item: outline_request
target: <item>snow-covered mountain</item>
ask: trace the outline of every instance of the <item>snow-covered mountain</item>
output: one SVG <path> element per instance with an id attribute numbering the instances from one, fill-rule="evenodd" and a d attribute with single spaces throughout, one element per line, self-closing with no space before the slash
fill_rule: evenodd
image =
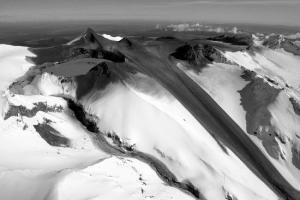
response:
<path id="1" fill-rule="evenodd" d="M 80 199 L 212 199 L 258 200 L 300 199 L 300 81 L 299 76 L 300 58 L 296 51 L 291 51 L 281 41 L 291 39 L 278 37 L 276 42 L 270 42 L 271 36 L 258 37 L 250 34 L 222 34 L 199 39 L 189 39 L 170 37 L 125 38 L 96 33 L 90 28 L 84 34 L 63 45 L 32 48 L 0 45 L 1 85 L 0 158 L 1 184 L 0 199 L 10 200 L 21 199 L 47 199 L 51 200 Z"/>

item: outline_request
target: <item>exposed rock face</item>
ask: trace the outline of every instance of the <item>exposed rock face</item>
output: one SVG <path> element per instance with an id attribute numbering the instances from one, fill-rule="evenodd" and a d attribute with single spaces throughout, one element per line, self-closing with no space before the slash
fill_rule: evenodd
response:
<path id="1" fill-rule="evenodd" d="M 63 111 L 63 107 L 61 106 L 48 106 L 46 102 L 37 102 L 39 103 L 34 103 L 35 107 L 31 109 L 29 109 L 24 106 L 20 105 L 21 106 L 10 105 L 9 108 L 4 117 L 5 120 L 13 116 L 19 116 L 17 115 L 25 116 L 30 118 L 35 116 L 37 112 L 41 111 L 44 112 L 61 112 Z"/>
<path id="2" fill-rule="evenodd" d="M 300 106 L 299 102 L 298 102 L 293 98 L 289 98 L 290 101 L 293 107 L 294 111 L 297 115 L 300 115 Z"/>
<path id="3" fill-rule="evenodd" d="M 70 145 L 70 141 L 59 133 L 59 132 L 50 125 L 51 121 L 47 120 L 44 121 L 46 122 L 35 125 L 34 126 L 35 129 L 40 135 L 49 145 L 61 147 L 69 147 Z"/>
<path id="4" fill-rule="evenodd" d="M 92 54 L 91 51 L 88 50 L 88 49 L 81 47 L 77 48 L 75 48 L 73 49 L 71 54 L 73 58 L 74 57 L 91 57 Z"/>
<path id="5" fill-rule="evenodd" d="M 275 139 L 278 135 L 274 129 L 271 124 L 271 115 L 268 109 L 268 105 L 275 101 L 280 91 L 280 90 L 272 87 L 268 84 L 261 78 L 257 78 L 253 72 L 245 71 L 245 73 L 241 76 L 246 80 L 251 82 L 248 85 L 240 91 L 241 99 L 241 103 L 243 107 L 246 111 L 246 120 L 247 122 L 246 127 L 248 133 L 257 137 L 262 141 L 262 143 L 269 155 L 278 160 L 280 156 L 280 151 L 278 143 Z"/>
<path id="6" fill-rule="evenodd" d="M 268 38 L 263 41 L 263 45 L 273 49 L 278 48 L 280 48 L 281 44 L 281 42 L 285 40 L 283 37 L 284 36 L 276 35 L 272 35 L 274 36 L 269 36 Z"/>
<path id="7" fill-rule="evenodd" d="M 113 51 L 107 51 L 103 50 L 102 52 L 101 50 L 99 55 L 98 53 L 98 58 L 101 58 L 113 61 L 114 62 L 125 62 L 125 56 L 119 52 L 115 50 Z"/>
<path id="8" fill-rule="evenodd" d="M 214 62 L 226 62 L 226 60 L 218 51 L 218 50 L 213 47 L 209 45 L 198 44 L 193 46 L 189 45 L 185 45 L 178 48 L 175 53 L 171 54 L 173 56 L 178 59 L 186 61 L 191 64 L 194 65 L 200 66 L 204 66 L 209 63 Z"/>
<path id="9" fill-rule="evenodd" d="M 99 89 L 104 88 L 110 83 L 113 81 L 119 80 L 118 79 L 115 75 L 111 75 L 111 73 L 109 67 L 109 63 L 103 62 L 101 63 L 100 63 L 94 67 L 85 75 L 75 77 L 75 80 L 77 84 L 77 88 L 76 95 L 78 99 L 85 95 L 94 89 Z"/>
<path id="10" fill-rule="evenodd" d="M 263 43 L 263 45 L 269 48 L 273 49 L 277 49 L 281 48 L 288 52 L 292 53 L 296 55 L 300 55 L 300 48 L 294 40 L 290 39 L 287 38 L 281 35 L 271 35 L 273 36 L 269 36 Z"/>
<path id="11" fill-rule="evenodd" d="M 235 45 L 248 46 L 252 46 L 253 44 L 252 36 L 249 34 L 232 34 L 226 33 L 228 34 L 224 34 L 217 36 L 209 38 L 209 40 L 225 42 L 225 43 L 229 43 Z"/>
<path id="12" fill-rule="evenodd" d="M 294 144 L 292 148 L 292 162 L 299 170 L 300 168 L 300 147 Z"/>

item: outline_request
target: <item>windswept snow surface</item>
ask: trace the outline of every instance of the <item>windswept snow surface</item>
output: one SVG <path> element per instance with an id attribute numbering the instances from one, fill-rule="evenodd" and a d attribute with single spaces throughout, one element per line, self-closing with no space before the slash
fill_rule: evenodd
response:
<path id="1" fill-rule="evenodd" d="M 96 115 L 99 119 L 98 125 L 102 132 L 113 132 L 120 136 L 121 140 L 133 145 L 140 151 L 148 153 L 161 160 L 177 177 L 181 181 L 187 180 L 194 184 L 207 199 L 224 199 L 226 191 L 240 200 L 267 199 L 278 199 L 276 195 L 238 159 L 236 155 L 213 138 L 185 108 L 168 92 L 152 79 L 142 74 L 137 74 L 127 81 L 126 85 L 119 83 L 111 83 L 103 91 L 94 91 L 82 99 L 81 102 L 89 113 Z"/>

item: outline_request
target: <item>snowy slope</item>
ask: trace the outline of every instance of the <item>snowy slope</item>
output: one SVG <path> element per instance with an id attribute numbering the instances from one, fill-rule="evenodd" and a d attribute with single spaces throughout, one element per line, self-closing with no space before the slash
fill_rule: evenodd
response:
<path id="1" fill-rule="evenodd" d="M 1 69 L 2 73 L 0 73 L 0 90 L 2 91 L 6 89 L 13 80 L 23 75 L 33 64 L 29 62 L 29 60 L 25 57 L 34 57 L 35 55 L 29 51 L 27 47 L 15 46 L 0 44 L 0 61 Z"/>
<path id="2" fill-rule="evenodd" d="M 116 133 L 125 144 L 133 145 L 138 150 L 152 155 L 160 160 L 175 174 L 179 181 L 188 181 L 195 185 L 206 198 L 222 199 L 229 194 L 241 199 L 277 199 L 276 195 L 238 159 L 234 153 L 220 143 L 218 143 L 210 135 L 199 123 L 172 95 L 151 78 L 142 74 L 136 74 L 127 80 L 125 85 L 120 82 L 112 83 L 108 84 L 103 90 L 94 90 L 84 97 L 80 101 L 88 112 L 99 119 L 98 124 L 99 129 L 105 133 Z M 51 88 L 62 88 L 59 81 L 49 82 L 43 78 L 45 74 L 41 76 L 37 76 L 32 84 L 41 91 L 45 91 L 41 85 L 51 86 Z M 64 94 L 64 91 L 56 89 L 52 90 L 48 89 L 46 95 L 53 95 Z M 75 86 L 71 81 L 69 84 Z M 247 185 L 244 184 L 247 179 Z M 246 83 L 241 83 L 241 86 Z"/>
<path id="3" fill-rule="evenodd" d="M 285 84 L 292 86 L 295 90 L 300 91 L 300 75 L 299 73 L 300 57 L 287 52 L 282 49 L 270 49 L 262 47 L 262 49 L 258 51 L 252 53 L 246 52 L 225 52 L 224 55 L 227 59 L 245 68 L 256 72 L 260 75 L 269 77 L 278 82 L 281 86 L 285 86 Z"/>
<path id="4" fill-rule="evenodd" d="M 56 55 L 47 57 L 47 49 L 37 50 L 36 55 L 43 60 L 59 58 L 59 62 L 47 63 L 28 71 L 33 64 L 27 61 L 26 56 L 35 56 L 25 47 L 16 47 L 8 45 L 0 45 L 0 64 L 10 69 L 0 71 L 1 109 L 0 132 L 0 199 L 10 200 L 19 199 L 25 200 L 106 199 L 194 199 L 199 196 L 199 199 L 270 200 L 292 197 L 298 200 L 297 193 L 300 189 L 300 138 L 299 133 L 300 125 L 300 95 L 299 57 L 280 49 L 271 49 L 261 46 L 261 42 L 255 40 L 253 48 L 238 47 L 243 38 L 219 38 L 218 42 L 196 40 L 190 41 L 193 45 L 199 42 L 210 47 L 202 52 L 208 63 L 202 66 L 175 59 L 172 53 L 185 42 L 170 37 L 159 40 L 147 38 L 142 42 L 104 34 L 97 34 L 89 28 L 86 33 L 57 49 L 63 50 Z M 225 59 L 218 59 L 219 64 L 215 62 L 212 49 L 222 53 Z M 277 174 L 278 179 L 269 177 L 266 167 Z M 222 132 L 229 140 L 211 132 Z M 226 135 L 239 133 L 246 138 Z M 209 95 L 213 98 L 217 104 L 210 103 Z M 231 144 L 232 140 L 242 144 Z M 290 190 L 294 194 L 285 194 Z M 223 110 L 230 116 L 222 114 Z M 259 159 L 253 159 L 257 154 Z M 275 182 L 280 179 L 282 183 Z"/>
<path id="5" fill-rule="evenodd" d="M 59 180 L 64 173 L 63 170 L 70 169 L 79 168 L 90 165 L 100 159 L 109 156 L 98 150 L 94 145 L 84 129 L 80 125 L 80 124 L 70 117 L 67 110 L 64 112 L 50 112 L 48 113 L 40 111 L 36 113 L 34 117 L 28 117 L 20 115 L 16 116 L 12 116 L 0 123 L 0 172 L 1 176 L 0 183 L 1 187 L 0 192 L 0 199 L 13 200 L 20 199 L 27 200 L 53 199 L 48 196 L 52 193 L 53 187 Z M 5 98 L 8 104 L 6 108 L 7 111 L 11 105 L 18 106 L 22 105 L 28 109 L 33 109 L 35 103 L 42 102 L 47 104 L 47 106 L 61 106 L 66 110 L 66 104 L 64 100 L 56 97 L 34 96 L 26 96 L 6 93 Z M 43 139 L 35 129 L 34 125 L 44 123 L 45 119 L 50 120 L 56 130 L 71 141 L 70 148 L 51 146 Z"/>
<path id="6" fill-rule="evenodd" d="M 283 173 L 287 180 L 296 188 L 300 188 L 300 170 L 298 158 L 299 156 L 299 140 L 297 136 L 300 127 L 298 126 L 299 122 L 299 114 L 296 114 L 292 104 L 289 98 L 294 98 L 296 102 L 299 102 L 300 75 L 299 75 L 300 57 L 291 53 L 289 53 L 282 49 L 271 49 L 259 46 L 260 50 L 252 53 L 246 52 L 225 52 L 224 55 L 227 59 L 244 68 L 255 72 L 260 77 L 267 79 L 272 79 L 277 85 L 269 83 L 273 87 L 281 88 L 282 90 L 274 102 L 270 102 L 268 109 L 271 115 L 270 123 L 278 135 L 279 135 L 276 142 L 276 146 L 278 145 L 280 152 L 282 158 L 276 159 L 272 158 L 265 150 L 260 141 L 255 137 L 251 137 L 279 170 Z"/>
<path id="7" fill-rule="evenodd" d="M 144 75 L 140 74 L 135 76 L 124 85 L 120 83 L 110 84 L 102 91 L 95 91 L 86 96 L 81 102 L 89 113 L 96 115 L 99 119 L 98 126 L 103 132 L 112 132 L 120 136 L 121 139 L 127 143 L 134 144 L 136 149 L 150 154 L 163 161 L 172 172 L 181 180 L 187 180 L 194 184 L 207 199 L 223 199 L 227 192 L 239 199 L 277 199 L 277 196 L 248 169 L 230 150 L 217 143 L 190 113 L 171 95 L 163 88 L 152 79 Z M 247 185 L 244 184 L 247 179 Z"/>
<path id="8" fill-rule="evenodd" d="M 144 163 L 134 159 L 118 157 L 110 157 L 94 165 L 92 165 L 86 168 L 70 172 L 57 185 L 55 189 L 57 200 L 80 200 L 88 198 L 95 199 L 113 199 L 111 200 L 128 199 L 136 200 L 145 199 L 163 199 L 186 200 L 191 200 L 193 198 L 182 192 L 166 185 L 162 182 L 151 168 Z"/>
<path id="9" fill-rule="evenodd" d="M 1 93 L 0 100 L 1 114 L 3 114 L 3 106 L 1 105 L 5 104 L 5 99 L 3 99 L 2 94 L 4 94 L 8 87 L 12 82 L 12 81 L 21 76 L 34 64 L 31 64 L 26 57 L 32 56 L 31 57 L 35 56 L 34 54 L 29 51 L 27 47 L 15 46 L 0 44 L 0 64 L 1 68 L 0 79 L 0 95 Z M 1 118 L 0 121 L 2 120 Z"/>
<path id="10" fill-rule="evenodd" d="M 242 106 L 240 92 L 249 82 L 241 78 L 242 72 L 243 70 L 236 65 L 230 65 L 219 63 L 212 64 L 199 73 L 194 72 L 193 70 L 189 70 L 179 63 L 178 66 L 209 93 L 214 99 L 231 117 L 245 132 L 247 132 L 246 125 L 246 112 Z M 296 188 L 300 188 L 299 175 L 300 172 L 299 167 L 295 167 L 292 161 L 293 157 L 297 157 L 296 152 L 293 156 L 292 149 L 294 148 L 299 149 L 299 141 L 297 134 L 300 128 L 298 125 L 300 124 L 299 117 L 295 112 L 289 99 L 289 95 L 290 90 L 281 92 L 274 103 L 271 102 L 268 108 L 271 114 L 271 118 L 270 120 L 271 124 L 279 135 L 276 139 L 280 149 L 280 154 L 284 156 L 284 159 L 280 158 L 279 160 L 274 159 L 267 153 L 265 148 L 262 145 L 260 139 L 251 135 L 248 136 L 256 143 L 269 159 L 292 185 Z M 249 70 L 251 65 L 247 64 Z M 281 138 L 285 143 L 280 142 Z M 242 56 L 239 60 L 243 60 Z"/>
<path id="11" fill-rule="evenodd" d="M 242 70 L 237 67 L 238 66 L 228 64 L 218 63 L 209 64 L 207 68 L 205 68 L 200 72 L 198 73 L 185 67 L 180 62 L 176 65 L 181 69 L 198 84 L 208 92 L 214 99 L 239 125 L 246 132 L 246 113 L 240 104 L 241 104 L 239 91 L 246 86 L 247 82 L 240 77 L 242 74 Z"/>
<path id="12" fill-rule="evenodd" d="M 95 146 L 86 130 L 82 127 L 80 123 L 76 122 L 69 111 L 67 110 L 65 101 L 58 97 L 42 96 L 29 96 L 15 95 L 7 98 L 11 105 L 25 105 L 28 109 L 32 108 L 32 104 L 36 101 L 47 102 L 48 107 L 53 104 L 63 106 L 65 110 L 63 113 L 51 113 L 39 112 L 32 118 L 22 116 L 12 117 L 6 120 L 1 125 L 0 146 L 0 172 L 1 176 L 0 185 L 2 185 L 0 192 L 0 198 L 8 200 L 23 199 L 33 200 L 46 199 L 52 200 L 78 199 L 82 200 L 92 197 L 95 199 L 116 199 L 122 198 L 131 199 L 146 199 L 151 197 L 153 199 L 192 199 L 190 196 L 172 187 L 165 186 L 152 169 L 144 163 L 138 161 L 120 157 L 112 157 L 108 154 L 101 151 Z M 51 126 L 71 141 L 70 147 L 57 147 L 49 145 L 43 140 L 32 126 L 44 120 L 46 118 L 51 120 Z M 18 188 L 16 193 L 15 191 L 16 183 L 18 183 Z M 79 188 L 76 190 L 70 190 L 70 188 Z M 24 124 L 28 126 L 24 130 Z"/>
<path id="13" fill-rule="evenodd" d="M 61 83 L 61 77 L 57 77 L 48 73 L 36 76 L 29 85 L 24 85 L 19 91 L 20 95 L 7 90 L 8 86 L 27 71 L 31 65 L 25 59 L 25 55 L 32 56 L 25 48 L 9 46 L 5 45 L 1 50 L 2 51 L 0 62 L 11 70 L 1 70 L 1 100 L 0 143 L 0 199 L 11 200 L 44 200 L 87 199 L 93 197 L 93 199 L 118 199 L 122 198 L 129 199 L 145 199 L 149 198 L 156 199 L 192 199 L 190 196 L 179 190 L 165 185 L 152 168 L 139 161 L 128 158 L 115 157 L 99 149 L 95 144 L 90 134 L 74 117 L 72 111 L 68 109 L 66 101 L 62 98 L 48 95 L 66 94 L 65 96 L 76 96 L 72 92 L 75 86 Z M 59 140 L 55 142 L 58 136 L 69 141 L 67 145 L 60 146 Z M 86 190 L 81 190 L 83 185 Z M 70 187 L 75 188 L 70 191 Z"/>

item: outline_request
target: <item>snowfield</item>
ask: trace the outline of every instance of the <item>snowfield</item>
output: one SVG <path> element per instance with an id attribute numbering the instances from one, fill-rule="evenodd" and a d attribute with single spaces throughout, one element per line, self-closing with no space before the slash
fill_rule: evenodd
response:
<path id="1" fill-rule="evenodd" d="M 34 64 L 30 63 L 27 57 L 34 57 L 35 55 L 29 51 L 27 47 L 15 46 L 0 44 L 0 64 L 1 68 L 0 77 L 0 106 L 1 112 L 0 112 L 3 116 L 3 105 L 7 104 L 6 103 L 6 100 L 2 97 L 8 88 L 8 87 L 12 82 L 12 81 L 21 76 Z M 0 122 L 3 121 L 1 117 Z"/>
<path id="2" fill-rule="evenodd" d="M 123 39 L 123 37 L 119 36 L 112 36 L 108 34 L 102 34 L 102 38 L 103 37 L 109 40 L 115 41 L 119 41 Z"/>
<path id="3" fill-rule="evenodd" d="M 189 70 L 179 63 L 178 66 L 180 68 L 209 93 L 214 99 L 230 116 L 245 132 L 247 132 L 246 127 L 245 112 L 241 105 L 240 96 L 239 92 L 249 82 L 244 80 L 240 77 L 242 72 L 238 66 L 219 63 L 210 64 L 199 73 L 197 75 L 193 70 Z M 285 140 L 287 144 L 279 143 L 282 155 L 285 155 L 285 159 L 276 160 L 270 156 L 262 145 L 260 140 L 253 136 L 249 135 L 249 136 L 260 148 L 268 158 L 295 188 L 300 188 L 300 184 L 299 180 L 300 174 L 300 170 L 295 167 L 292 163 L 292 151 L 291 153 L 292 145 L 289 141 L 294 141 L 297 145 L 299 140 L 296 135 L 296 134 L 300 128 L 300 117 L 294 111 L 292 105 L 289 100 L 288 91 L 282 91 L 274 103 L 269 106 L 269 110 L 272 116 L 271 123 L 276 129 L 277 133 Z M 250 70 L 251 68 L 251 62 L 241 65 Z M 252 70 L 258 71 L 258 70 L 261 65 L 257 64 L 257 68 L 252 68 Z M 243 56 L 238 59 L 243 61 Z M 247 53 L 243 54 L 239 55 L 249 55 Z"/>
<path id="4" fill-rule="evenodd" d="M 12 200 L 21 199 L 25 200 L 56 199 L 50 197 L 54 186 L 59 180 L 65 170 L 80 168 L 87 166 L 98 161 L 99 159 L 109 157 L 106 153 L 99 151 L 94 145 L 84 129 L 72 118 L 65 113 L 47 113 L 39 111 L 35 116 L 31 118 L 23 116 L 17 116 L 11 117 L 0 123 L 0 172 L 1 176 L 0 183 L 1 187 L 0 192 L 0 199 Z M 58 147 L 50 146 L 36 131 L 33 126 L 43 122 L 46 117 L 54 123 L 53 127 L 71 141 L 71 148 Z M 22 105 L 30 109 L 33 107 L 33 103 L 38 102 L 47 102 L 48 105 L 59 105 L 65 108 L 66 104 L 62 99 L 56 97 L 30 96 L 15 95 L 6 97 L 10 105 Z"/>
<path id="5" fill-rule="evenodd" d="M 198 53 L 209 58 L 208 66 L 200 66 L 199 71 L 194 70 L 197 66 L 185 60 L 178 60 L 169 55 L 160 55 L 165 46 L 169 51 L 184 43 L 171 37 L 160 40 L 152 39 L 141 44 L 135 40 L 119 43 L 124 37 L 105 34 L 97 34 L 89 28 L 86 33 L 63 45 L 68 45 L 68 52 L 57 52 L 68 54 L 67 60 L 31 68 L 34 64 L 29 61 L 28 57 L 39 56 L 30 52 L 27 47 L 0 45 L 0 110 L 0 200 L 79 200 L 160 199 L 189 200 L 193 199 L 222 200 L 226 199 L 239 200 L 280 200 L 280 196 L 297 200 L 300 189 L 300 103 L 300 58 L 281 49 L 270 49 L 263 47 L 260 38 L 255 39 L 253 48 L 232 52 L 227 44 L 224 51 L 219 50 L 227 60 L 226 64 L 213 62 L 215 56 L 214 47 L 200 49 Z M 263 125 L 259 120 L 253 132 L 249 127 L 249 113 L 254 110 L 253 119 L 265 120 Z M 276 151 L 280 151 L 278 158 L 269 154 L 265 141 Z M 245 98 L 255 106 L 245 106 Z M 243 95 L 242 91 L 248 94 L 253 90 L 254 101 L 251 95 Z M 245 73 L 245 69 L 255 72 L 255 75 Z M 268 129 L 262 139 L 262 129 Z M 254 81 L 257 77 L 262 78 L 259 83 Z M 216 43 L 209 41 L 206 45 L 215 45 Z M 186 58 L 194 57 L 187 52 Z M 223 46 L 220 40 L 217 46 Z M 274 173 L 278 179 L 271 177 Z M 263 116 L 254 114 L 261 112 Z"/>
<path id="6" fill-rule="evenodd" d="M 152 79 L 142 74 L 138 74 L 130 79 L 126 85 L 119 83 L 109 84 L 103 91 L 94 91 L 81 100 L 81 102 L 89 113 L 96 115 L 99 119 L 98 126 L 103 132 L 112 132 L 117 134 L 124 141 L 135 146 L 140 151 L 148 153 L 163 161 L 170 170 L 176 175 L 179 180 L 189 180 L 194 184 L 207 199 L 222 199 L 227 192 L 240 200 L 265 199 L 277 199 L 276 195 L 239 160 L 235 154 L 225 147 L 221 147 L 211 135 L 207 132 L 191 114 L 169 93 Z"/>
<path id="7" fill-rule="evenodd" d="M 57 184 L 55 191 L 58 200 L 69 200 L 98 199 L 113 199 L 111 200 L 128 199 L 136 200 L 145 199 L 163 199 L 186 200 L 190 200 L 195 199 L 188 195 L 174 188 L 167 186 L 162 182 L 151 168 L 144 163 L 134 159 L 117 157 L 110 157 L 96 164 L 80 170 L 76 170 L 69 173 Z"/>
<path id="8" fill-rule="evenodd" d="M 223 54 L 228 60 L 241 66 L 245 68 L 258 73 L 258 75 L 266 76 L 274 80 L 283 86 L 287 84 L 291 86 L 299 92 L 300 90 L 300 75 L 299 71 L 300 61 L 300 57 L 287 52 L 282 49 L 276 49 L 274 50 L 262 47 L 262 49 L 258 52 L 254 52 L 250 54 L 249 52 L 226 52 Z"/>
<path id="9" fill-rule="evenodd" d="M 287 95 L 283 92 L 281 92 L 274 103 L 273 103 L 267 108 L 270 110 L 272 117 L 271 123 L 276 129 L 276 130 L 286 142 L 286 144 L 279 143 L 281 147 L 281 150 L 284 156 L 284 159 L 282 159 L 278 162 L 275 160 L 273 160 L 274 165 L 280 169 L 285 175 L 295 188 L 300 188 L 300 169 L 295 167 L 295 166 L 292 162 L 292 158 L 293 154 L 292 154 L 291 150 L 294 144 L 298 149 L 299 147 L 300 141 L 297 135 L 300 128 L 300 116 L 295 113 Z M 296 156 L 298 155 L 293 155 Z"/>
<path id="10" fill-rule="evenodd" d="M 2 91 L 6 89 L 13 80 L 23 75 L 33 64 L 28 61 L 30 60 L 26 57 L 34 57 L 35 55 L 29 51 L 27 47 L 15 46 L 0 44 L 0 64 L 1 68 L 0 79 L 0 90 Z"/>
<path id="11" fill-rule="evenodd" d="M 228 64 L 218 63 L 210 64 L 205 68 L 201 72 L 197 73 L 195 71 L 187 69 L 185 66 L 178 62 L 177 66 L 181 69 L 193 80 L 200 86 L 205 89 L 208 94 L 213 97 L 216 102 L 229 114 L 232 119 L 234 119 L 243 130 L 246 131 L 246 113 L 241 105 L 241 98 L 239 92 L 242 89 L 247 85 L 248 81 L 243 80 L 240 76 L 241 76 L 242 72 L 237 66 Z"/>
<path id="12" fill-rule="evenodd" d="M 45 73 L 41 76 L 37 76 L 30 85 L 26 85 L 23 89 L 24 95 L 12 93 L 6 89 L 14 80 L 21 76 L 30 68 L 31 64 L 27 61 L 25 56 L 34 56 L 24 47 L 15 47 L 7 45 L 0 45 L 0 64 L 7 67 L 7 70 L 1 70 L 0 75 L 2 96 L 1 97 L 0 146 L 0 199 L 7 200 L 59 200 L 74 199 L 78 200 L 91 199 L 168 199 L 189 200 L 194 198 L 182 191 L 165 185 L 152 168 L 146 164 L 133 159 L 112 156 L 100 150 L 94 143 L 87 130 L 74 118 L 73 114 L 67 107 L 66 101 L 60 97 L 48 96 L 55 94 L 73 95 L 75 86 L 68 87 L 68 84 L 62 85 L 58 77 Z M 52 146 L 36 131 L 35 125 L 47 123 L 61 135 L 70 141 L 70 146 L 66 147 Z M 60 111 L 39 111 L 31 117 L 26 116 L 19 113 L 4 120 L 5 115 L 11 106 L 21 106 L 23 110 L 33 110 L 40 103 L 50 106 L 62 107 Z"/>
<path id="13" fill-rule="evenodd" d="M 282 49 L 278 49 L 272 50 L 273 49 L 262 48 L 261 51 L 251 54 L 247 52 L 225 52 L 224 55 L 227 59 L 238 65 L 250 70 L 254 71 L 261 77 L 266 77 L 275 80 L 275 82 L 279 83 L 279 88 L 283 88 L 276 100 L 268 108 L 271 114 L 271 124 L 279 135 L 284 140 L 285 144 L 277 140 L 277 144 L 279 145 L 281 154 L 283 157 L 278 160 L 274 159 L 267 153 L 260 140 L 253 136 L 250 137 L 264 153 L 273 164 L 295 188 L 300 188 L 300 169 L 295 166 L 292 160 L 294 156 L 299 156 L 298 154 L 293 155 L 292 149 L 295 148 L 299 150 L 299 140 L 296 136 L 300 129 L 300 117 L 295 112 L 289 98 L 292 97 L 299 101 L 300 77 L 299 69 L 300 63 L 300 57 L 287 52 Z M 242 127 L 237 118 L 233 117 L 234 120 Z M 287 84 L 291 87 L 286 87 Z M 219 98 L 213 97 L 217 100 Z M 230 98 L 228 95 L 226 98 Z"/>

